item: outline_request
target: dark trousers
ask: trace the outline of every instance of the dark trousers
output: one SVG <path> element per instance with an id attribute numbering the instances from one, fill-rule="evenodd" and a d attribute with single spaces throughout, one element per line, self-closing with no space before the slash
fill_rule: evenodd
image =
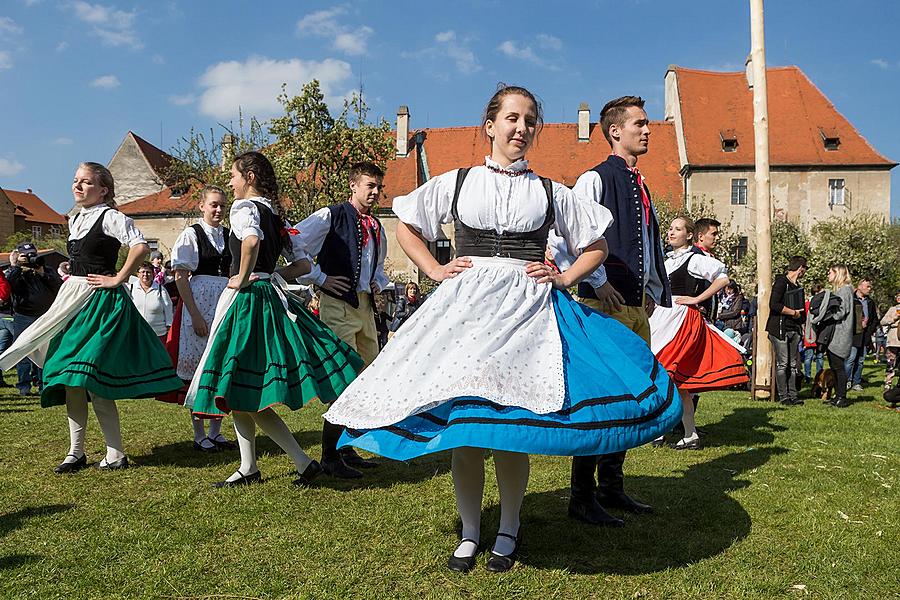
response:
<path id="1" fill-rule="evenodd" d="M 836 395 L 834 401 L 845 400 L 847 392 L 847 381 L 848 379 L 846 369 L 845 359 L 838 356 L 829 350 L 827 354 L 829 365 L 833 372 L 835 379 L 835 388 Z"/>
<path id="2" fill-rule="evenodd" d="M 615 492 L 624 492 L 624 480 L 623 465 L 627 451 L 595 456 L 579 456 L 573 457 L 571 476 L 571 495 L 573 500 L 589 501 L 599 489 L 600 494 Z"/>
<path id="3" fill-rule="evenodd" d="M 797 388 L 796 381 L 799 370 L 799 345 L 801 337 L 800 332 L 788 331 L 784 335 L 784 339 L 778 339 L 770 334 L 769 338 L 772 343 L 775 354 L 775 373 L 777 394 L 781 402 L 797 402 Z"/>
<path id="4" fill-rule="evenodd" d="M 17 387 L 21 392 L 30 393 L 32 386 L 37 387 L 40 391 L 42 387 L 42 371 L 30 359 L 24 358 L 16 366 L 18 376 Z M 24 330 L 34 322 L 39 317 L 16 314 L 13 317 L 13 323 L 14 337 L 18 338 Z"/>

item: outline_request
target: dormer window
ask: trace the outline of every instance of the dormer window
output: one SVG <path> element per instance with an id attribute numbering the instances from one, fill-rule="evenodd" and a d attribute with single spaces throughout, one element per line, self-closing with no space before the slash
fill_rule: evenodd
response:
<path id="1" fill-rule="evenodd" d="M 835 151 L 839 149 L 840 143 L 840 136 L 835 128 L 820 128 L 819 131 L 822 138 L 825 150 L 830 151 Z"/>
<path id="2" fill-rule="evenodd" d="M 722 145 L 722 150 L 725 152 L 736 152 L 738 145 L 738 139 L 735 130 L 732 129 L 728 129 L 720 132 L 720 137 Z"/>

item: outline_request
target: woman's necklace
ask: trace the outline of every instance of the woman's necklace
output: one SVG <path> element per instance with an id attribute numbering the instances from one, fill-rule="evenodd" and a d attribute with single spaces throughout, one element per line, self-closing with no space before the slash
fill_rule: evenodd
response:
<path id="1" fill-rule="evenodd" d="M 491 171 L 496 173 L 505 175 L 509 177 L 515 177 L 528 174 L 534 171 L 531 169 L 517 170 L 513 170 L 497 167 L 493 165 L 487 165 L 487 168 Z"/>

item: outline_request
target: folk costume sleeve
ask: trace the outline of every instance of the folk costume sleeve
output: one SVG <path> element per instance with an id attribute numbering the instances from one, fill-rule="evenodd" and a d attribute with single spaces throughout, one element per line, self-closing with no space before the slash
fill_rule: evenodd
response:
<path id="1" fill-rule="evenodd" d="M 171 252 L 171 260 L 173 269 L 180 269 L 190 271 L 195 271 L 199 265 L 199 246 L 195 231 L 193 227 L 187 227 L 177 238 Z"/>
<path id="2" fill-rule="evenodd" d="M 393 202 L 393 211 L 400 220 L 418 230 L 427 241 L 436 241 L 441 234 L 441 225 L 452 222 L 451 208 L 457 174 L 458 170 L 454 170 L 433 178 L 423 185 L 404 196 L 396 197 Z"/>
<path id="3" fill-rule="evenodd" d="M 580 176 L 573 187 L 572 192 L 580 199 L 592 202 L 602 206 L 601 202 L 603 195 L 603 183 L 599 174 L 594 171 L 588 171 Z M 602 287 L 607 281 L 605 267 L 602 265 L 584 280 L 593 287 L 596 288 Z M 608 227 L 612 222 L 612 217 L 610 212 Z M 609 210 L 605 207 L 602 207 L 608 214 Z"/>
<path id="4" fill-rule="evenodd" d="M 691 276 L 704 279 L 711 283 L 719 279 L 728 278 L 726 265 L 711 256 L 705 255 L 698 255 L 693 257 L 688 263 L 688 272 Z"/>
<path id="5" fill-rule="evenodd" d="M 247 237 L 254 235 L 258 237 L 261 242 L 265 239 L 260 223 L 259 211 L 254 203 L 250 200 L 243 199 L 241 200 L 236 200 L 232 206 L 230 213 L 230 218 L 231 230 L 238 239 L 242 241 Z"/>
<path id="6" fill-rule="evenodd" d="M 331 211 L 326 207 L 315 212 L 293 227 L 297 230 L 298 246 L 310 259 L 318 256 L 325 239 L 331 229 Z M 309 273 L 298 280 L 305 284 L 314 284 L 320 286 L 325 282 L 327 275 L 322 271 L 317 262 L 311 260 L 311 269 Z"/>
<path id="7" fill-rule="evenodd" d="M 104 233 L 109 236 L 115 238 L 125 246 L 132 247 L 139 244 L 146 243 L 144 236 L 135 225 L 133 219 L 116 210 L 109 210 L 104 215 L 102 228 Z"/>

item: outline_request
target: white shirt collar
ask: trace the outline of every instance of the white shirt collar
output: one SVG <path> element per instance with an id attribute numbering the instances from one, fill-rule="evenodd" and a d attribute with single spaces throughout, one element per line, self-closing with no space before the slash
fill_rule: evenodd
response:
<path id="1" fill-rule="evenodd" d="M 666 254 L 667 258 L 676 258 L 681 256 L 688 252 L 691 252 L 692 250 L 691 246 L 687 246 L 687 247 L 677 250 L 670 251 Z"/>
<path id="2" fill-rule="evenodd" d="M 87 214 L 95 212 L 99 212 L 108 208 L 111 208 L 106 204 L 102 202 L 87 208 L 81 206 L 79 214 Z"/>
<path id="3" fill-rule="evenodd" d="M 503 167 L 489 156 L 485 156 L 485 166 L 489 168 L 499 169 L 504 171 L 517 172 L 528 170 L 528 163 L 527 159 L 521 159 L 512 163 L 508 167 Z"/>
<path id="4" fill-rule="evenodd" d="M 204 218 L 200 218 L 197 222 L 201 225 L 202 229 L 208 234 L 217 234 L 222 232 L 222 226 L 216 227 L 212 226 L 205 222 Z"/>
<path id="5" fill-rule="evenodd" d="M 267 206 L 272 211 L 272 206 L 270 200 L 264 197 L 250 197 L 248 198 L 241 199 L 242 202 L 260 202 Z"/>

